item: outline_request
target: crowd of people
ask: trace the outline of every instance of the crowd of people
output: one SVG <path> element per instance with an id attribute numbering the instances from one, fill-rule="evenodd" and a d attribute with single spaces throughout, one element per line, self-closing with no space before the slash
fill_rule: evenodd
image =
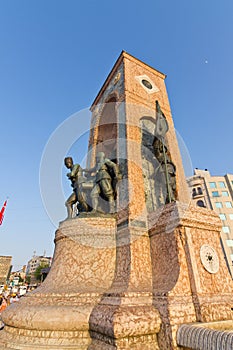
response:
<path id="1" fill-rule="evenodd" d="M 16 293 L 11 292 L 7 289 L 0 293 L 0 329 L 1 331 L 4 327 L 4 324 L 1 317 L 1 313 L 10 305 L 14 303 L 20 301 L 18 300 L 26 294 L 26 293 L 22 295 L 22 294 L 18 293 L 20 292 Z M 34 289 L 36 287 L 32 287 L 30 288 L 28 287 L 26 292 L 28 292 Z"/>
<path id="2" fill-rule="evenodd" d="M 14 293 L 8 294 L 9 293 L 4 293 L 0 295 L 0 329 L 1 331 L 4 327 L 4 324 L 1 317 L 1 313 L 11 304 L 18 301 L 20 297 L 20 296 Z"/>
<path id="3" fill-rule="evenodd" d="M 1 314 L 6 308 L 8 304 L 8 300 L 3 296 L 0 296 L 0 329 L 1 331 L 4 327 L 4 324 L 1 318 Z M 10 301 L 9 302 L 10 304 Z"/>

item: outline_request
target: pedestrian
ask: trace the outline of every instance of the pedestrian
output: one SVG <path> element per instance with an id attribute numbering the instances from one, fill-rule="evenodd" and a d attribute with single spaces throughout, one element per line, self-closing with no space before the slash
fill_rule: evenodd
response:
<path id="1" fill-rule="evenodd" d="M 15 293 L 14 292 L 11 296 L 10 300 L 10 304 L 11 304 L 18 301 L 19 299 Z"/>
<path id="2" fill-rule="evenodd" d="M 1 331 L 4 327 L 4 324 L 1 317 L 1 313 L 6 309 L 7 305 L 7 303 L 4 297 L 2 296 L 0 296 L 0 329 Z"/>

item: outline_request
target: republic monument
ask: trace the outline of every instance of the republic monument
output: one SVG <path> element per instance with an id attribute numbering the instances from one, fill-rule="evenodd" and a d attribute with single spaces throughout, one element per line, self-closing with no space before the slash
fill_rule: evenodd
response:
<path id="1" fill-rule="evenodd" d="M 225 263 L 219 240 L 221 225 L 219 218 L 212 211 L 191 206 L 189 195 L 165 85 L 165 75 L 123 51 L 119 57 L 91 106 L 92 115 L 89 140 L 89 149 L 86 169 L 82 169 L 81 180 L 73 187 L 78 199 L 82 195 L 83 204 L 78 216 L 69 215 L 68 219 L 61 222 L 55 236 L 55 248 L 53 262 L 49 275 L 39 288 L 8 308 L 2 315 L 6 325 L 1 334 L 0 349 L 78 349 L 99 350 L 128 349 L 147 350 L 196 349 L 186 342 L 187 332 L 197 333 L 196 327 L 202 326 L 204 330 L 225 322 L 232 323 L 233 285 Z M 206 340 L 199 337 L 196 343 Z"/>

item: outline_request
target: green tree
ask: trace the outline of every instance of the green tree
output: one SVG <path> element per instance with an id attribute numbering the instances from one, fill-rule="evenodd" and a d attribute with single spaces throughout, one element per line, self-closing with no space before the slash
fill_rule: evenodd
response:
<path id="1" fill-rule="evenodd" d="M 37 268 L 35 271 L 34 275 L 36 279 L 36 280 L 40 281 L 41 279 L 41 270 L 47 267 L 49 267 L 49 264 L 44 262 L 42 262 Z"/>
<path id="2" fill-rule="evenodd" d="M 30 284 L 31 278 L 31 276 L 29 275 L 27 276 L 26 277 L 26 281 L 29 285 Z"/>
<path id="3" fill-rule="evenodd" d="M 24 280 L 21 276 L 20 274 L 19 277 L 19 283 L 25 282 L 24 281 Z"/>

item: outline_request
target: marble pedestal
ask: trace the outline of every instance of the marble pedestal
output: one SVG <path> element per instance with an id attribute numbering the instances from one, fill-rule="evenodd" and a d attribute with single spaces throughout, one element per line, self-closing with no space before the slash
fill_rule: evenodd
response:
<path id="1" fill-rule="evenodd" d="M 32 349 L 73 349 L 78 350 L 87 349 L 91 341 L 89 330 L 89 317 L 94 307 L 99 303 L 104 291 L 110 288 L 114 277 L 116 253 L 115 248 L 115 240 L 116 226 L 114 218 L 104 217 L 87 217 L 68 220 L 61 223 L 55 237 L 55 249 L 52 266 L 48 276 L 41 286 L 20 299 L 20 301 L 8 307 L 2 315 L 5 327 L 0 336 L 0 349 L 12 349 L 17 350 Z"/>
<path id="2" fill-rule="evenodd" d="M 7 308 L 2 316 L 6 326 L 0 334 L 0 349 L 23 350 L 27 349 L 98 350 L 170 350 L 179 349 L 177 342 L 177 331 L 181 325 L 212 322 L 232 319 L 233 297 L 233 283 L 226 266 L 220 244 L 220 236 L 221 222 L 214 212 L 204 209 L 200 209 L 178 203 L 170 203 L 148 217 L 147 225 L 143 226 L 141 222 L 134 222 L 116 226 L 115 219 L 110 217 L 91 217 L 72 219 L 61 223 L 56 233 L 54 258 L 51 270 L 41 287 L 25 296 L 17 303 Z M 219 262 L 219 268 L 212 272 L 208 271 L 201 252 L 203 245 L 214 249 Z M 209 252 L 205 258 L 209 259 Z"/>
<path id="3" fill-rule="evenodd" d="M 203 208 L 199 208 L 178 203 L 171 203 L 150 216 L 150 229 L 149 233 L 151 245 L 151 250 L 153 285 L 153 305 L 159 311 L 162 322 L 162 326 L 158 335 L 159 349 L 164 350 L 180 349 L 177 343 L 177 330 L 183 324 L 204 324 L 206 328 L 209 322 L 228 320 L 233 320 L 233 283 L 225 261 L 220 242 L 220 233 L 222 225 L 218 216 L 212 211 Z M 203 257 L 202 251 L 203 246 L 207 249 Z"/>
<path id="4" fill-rule="evenodd" d="M 112 285 L 108 291 L 104 293 L 100 301 L 93 310 L 90 316 L 90 333 L 92 338 L 92 342 L 88 350 L 155 350 L 159 350 L 158 339 L 158 335 L 161 325 L 161 319 L 159 313 L 153 304 L 152 281 L 152 270 L 150 248 L 150 241 L 147 228 L 129 223 L 125 226 L 118 227 L 116 239 L 116 266 L 114 280 Z"/>
<path id="5" fill-rule="evenodd" d="M 130 227 L 119 229 L 116 235 L 116 220 L 111 217 L 87 217 L 68 220 L 61 223 L 56 233 L 54 258 L 50 272 L 43 284 L 33 292 L 29 293 L 18 302 L 7 308 L 3 315 L 3 319 L 6 325 L 1 334 L 0 349 L 25 350 L 43 349 L 108 350 L 116 349 L 153 350 L 158 350 L 157 336 L 161 323 L 159 313 L 152 304 L 153 299 L 152 290 L 152 275 L 150 253 L 150 243 L 148 233 L 145 229 Z"/>

